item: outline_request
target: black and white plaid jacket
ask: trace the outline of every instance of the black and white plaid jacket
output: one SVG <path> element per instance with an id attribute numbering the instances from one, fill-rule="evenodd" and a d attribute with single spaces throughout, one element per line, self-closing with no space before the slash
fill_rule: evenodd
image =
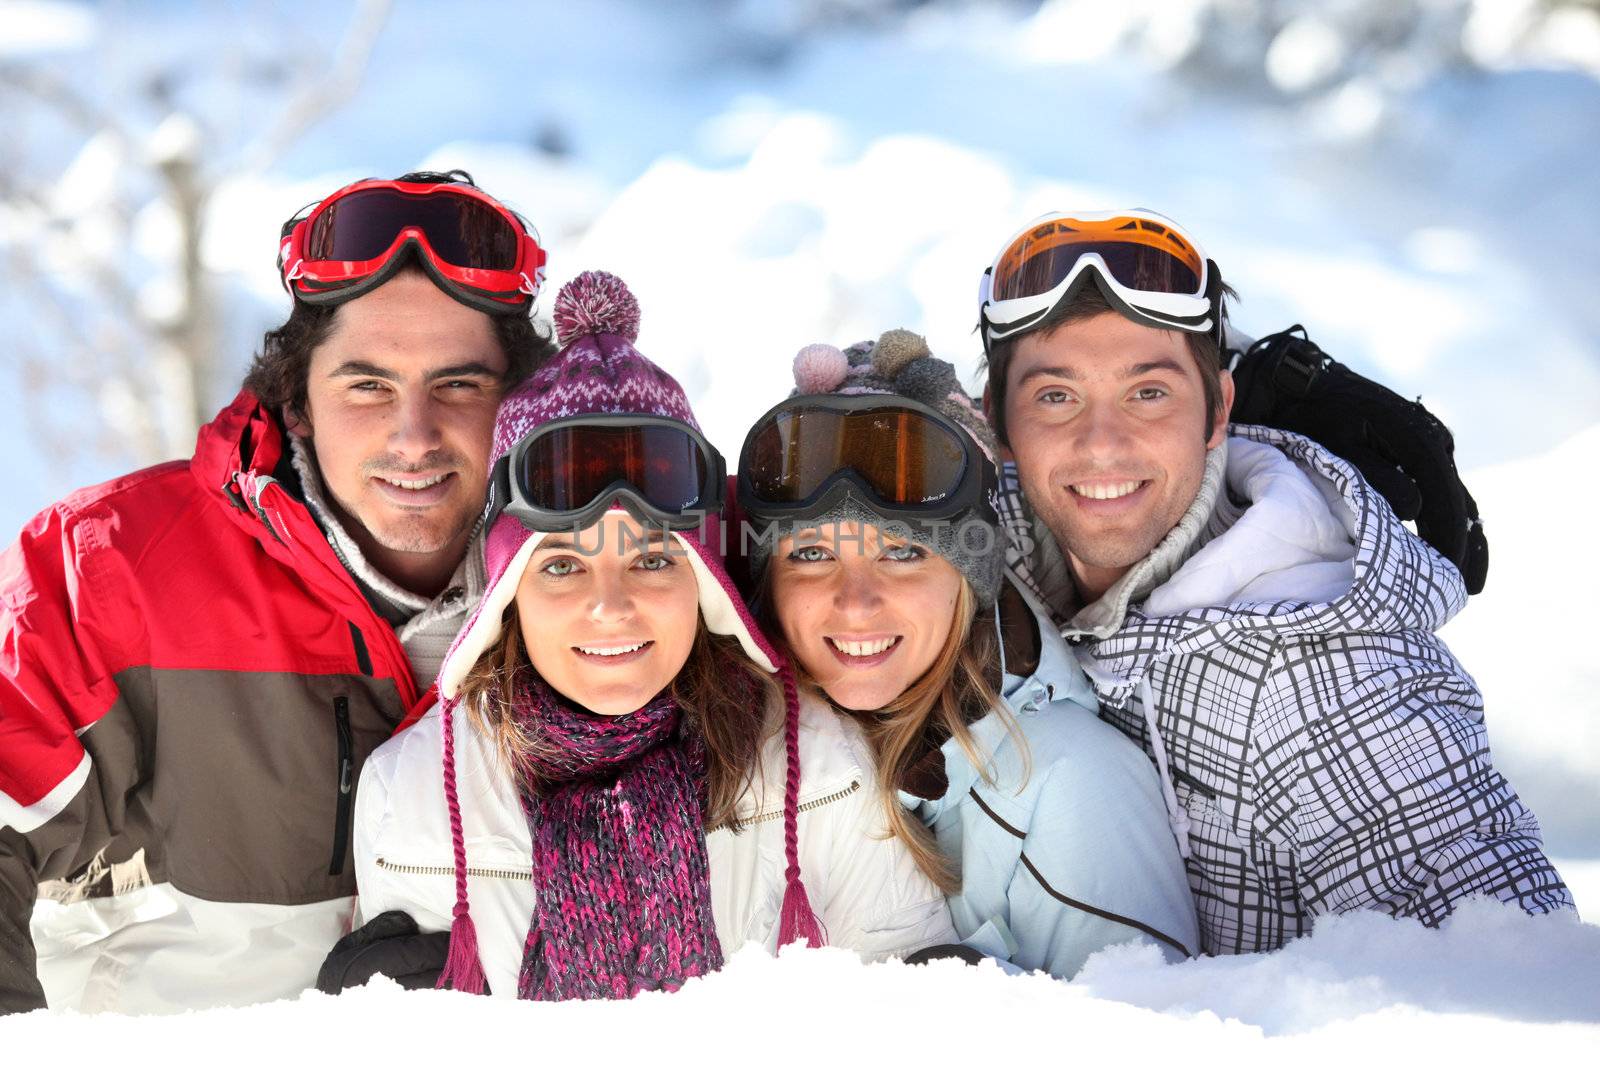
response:
<path id="1" fill-rule="evenodd" d="M 1534 913 L 1573 908 L 1572 898 L 1543 851 L 1537 820 L 1491 763 L 1478 688 L 1434 633 L 1467 599 L 1459 573 L 1398 521 L 1390 507 L 1350 466 L 1306 438 L 1263 428 L 1235 426 L 1221 506 L 1197 508 L 1152 555 L 1177 549 L 1170 570 L 1105 621 L 1107 597 L 1062 623 L 1099 695 L 1102 716 L 1146 747 L 1173 786 L 1174 826 L 1187 834 L 1187 869 L 1207 953 L 1270 951 L 1307 932 L 1319 914 L 1369 908 L 1437 925 L 1464 896 L 1485 893 Z M 1320 560 L 1272 574 L 1253 574 L 1255 544 L 1234 527 L 1242 511 L 1275 491 L 1262 470 L 1297 478 L 1277 456 L 1245 441 L 1269 444 L 1312 481 L 1295 506 L 1322 504 L 1344 548 L 1342 563 Z M 1005 501 L 1014 541 L 1013 571 L 1059 610 L 1074 597 L 1056 546 L 1014 498 Z M 1183 606 L 1185 589 L 1231 582 L 1233 591 L 1201 606 Z M 1298 574 L 1305 575 L 1306 590 L 1289 596 Z M 1207 480 L 1222 481 L 1219 457 Z M 1181 606 L 1152 614 L 1151 603 Z"/>

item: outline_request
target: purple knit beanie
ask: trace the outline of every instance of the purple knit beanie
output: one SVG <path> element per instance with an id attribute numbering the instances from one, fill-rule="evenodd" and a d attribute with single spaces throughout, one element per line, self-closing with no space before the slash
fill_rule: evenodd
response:
<path id="1" fill-rule="evenodd" d="M 680 384 L 634 348 L 641 318 L 637 301 L 619 277 L 590 270 L 563 286 L 555 302 L 554 321 L 562 350 L 532 376 L 502 399 L 495 423 L 491 468 L 525 435 L 549 421 L 584 414 L 632 414 L 673 418 L 700 429 Z M 498 640 L 503 612 L 513 598 L 525 564 L 544 535 L 527 529 L 514 517 L 503 513 L 485 536 L 487 584 L 483 600 L 453 644 L 437 678 L 441 697 L 455 698 L 460 683 L 482 653 Z M 713 633 L 737 636 L 746 653 L 763 669 L 774 673 L 782 661 L 751 618 L 728 579 L 718 556 L 692 530 L 675 534 L 687 550 L 700 587 L 701 609 Z M 708 524 L 712 542 L 718 541 L 716 526 Z"/>
<path id="2" fill-rule="evenodd" d="M 567 282 L 556 298 L 553 317 L 562 350 L 532 376 L 502 399 L 495 423 L 491 467 L 525 435 L 548 421 L 583 414 L 633 414 L 676 419 L 700 429 L 684 393 L 675 379 L 643 356 L 634 346 L 640 323 L 639 303 L 619 277 L 590 270 Z M 443 720 L 445 789 L 455 856 L 457 898 L 448 961 L 439 985 L 480 992 L 484 982 L 468 907 L 465 848 L 455 781 L 453 716 L 461 682 L 483 653 L 499 640 L 505 607 L 512 601 L 528 561 L 544 534 L 530 530 L 512 515 L 501 514 L 484 540 L 487 581 L 485 595 L 446 655 L 438 678 Z M 736 637 L 747 655 L 762 669 L 780 676 L 785 694 L 787 765 L 785 800 L 786 885 L 780 921 L 779 944 L 803 940 L 816 947 L 824 941 L 799 874 L 797 825 L 800 766 L 798 750 L 799 700 L 790 665 L 759 630 L 715 551 L 693 531 L 674 531 L 696 576 L 702 615 L 710 632 Z M 708 541 L 718 543 L 716 519 L 708 520 Z"/>

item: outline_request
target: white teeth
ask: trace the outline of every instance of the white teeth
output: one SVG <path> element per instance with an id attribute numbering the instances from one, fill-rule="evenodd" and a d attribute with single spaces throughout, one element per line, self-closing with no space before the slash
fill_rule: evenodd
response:
<path id="1" fill-rule="evenodd" d="M 641 642 L 633 645 L 608 648 L 602 648 L 582 646 L 577 646 L 580 651 L 588 655 L 603 656 L 618 656 L 642 649 L 649 642 Z"/>
<path id="2" fill-rule="evenodd" d="M 420 480 L 409 480 L 393 478 L 384 478 L 390 484 L 408 490 L 422 490 L 438 484 L 444 480 L 447 474 L 441 474 L 432 478 Z"/>
<path id="3" fill-rule="evenodd" d="M 1116 499 L 1130 494 L 1137 490 L 1143 483 L 1139 481 L 1131 481 L 1121 483 L 1082 485 L 1074 485 L 1070 487 L 1074 493 L 1091 499 L 1102 500 Z"/>
<path id="4" fill-rule="evenodd" d="M 840 651 L 847 655 L 855 657 L 867 657 L 880 654 L 894 645 L 898 638 L 892 637 L 871 641 L 850 641 L 828 638 L 831 644 Z"/>

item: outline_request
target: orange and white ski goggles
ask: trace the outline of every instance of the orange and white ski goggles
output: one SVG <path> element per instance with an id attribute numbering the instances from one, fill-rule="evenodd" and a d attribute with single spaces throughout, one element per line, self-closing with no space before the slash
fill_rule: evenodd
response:
<path id="1" fill-rule="evenodd" d="M 1025 333 L 1041 323 L 1057 305 L 1084 285 L 1097 283 L 1109 302 L 1131 320 L 1159 327 L 1199 333 L 1220 332 L 1220 283 L 1215 265 L 1177 224 L 1153 211 L 1134 209 L 1108 213 L 1053 213 L 1040 217 L 1009 239 L 984 275 L 980 287 L 980 321 L 985 345 Z"/>

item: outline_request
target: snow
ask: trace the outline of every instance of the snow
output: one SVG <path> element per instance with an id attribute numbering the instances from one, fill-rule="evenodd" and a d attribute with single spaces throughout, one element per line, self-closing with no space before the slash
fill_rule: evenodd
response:
<path id="1" fill-rule="evenodd" d="M 37 53 L 70 50 L 85 47 L 92 39 L 96 26 L 94 12 L 86 5 L 55 0 L 0 0 L 0 26 L 5 29 L 0 35 L 0 60 Z"/>
<path id="2" fill-rule="evenodd" d="M 1054 1050 L 1094 1059 L 1244 1064 L 1344 1062 L 1368 1055 L 1387 1063 L 1409 1050 L 1425 1050 L 1434 1061 L 1476 1061 L 1494 1054 L 1580 1056 L 1600 1035 L 1600 929 L 1563 916 L 1532 918 L 1482 899 L 1462 908 L 1441 931 L 1368 913 L 1327 919 L 1310 936 L 1275 954 L 1204 959 L 1168 966 L 1154 947 L 1116 947 L 1095 955 L 1073 985 L 1039 975 L 1007 976 L 994 966 L 863 964 L 841 949 L 788 949 L 776 960 L 754 946 L 736 953 L 719 973 L 691 982 L 677 994 L 646 994 L 630 1002 L 535 1004 L 430 991 L 407 994 L 385 979 L 335 999 L 311 991 L 297 1001 L 157 1018 L 37 1013 L 0 1021 L 0 1041 L 9 1053 L 44 1055 L 82 1047 L 115 1048 L 141 1062 L 273 1064 L 288 1062 L 447 1063 L 526 1055 L 544 1062 L 712 1062 L 1015 1063 Z"/>
<path id="3" fill-rule="evenodd" d="M 1289 93 L 1302 92 L 1313 88 L 1336 73 L 1345 60 L 1346 42 L 1335 29 L 1316 16 L 1303 16 L 1292 21 L 1275 36 L 1265 56 L 1268 78 L 1280 89 Z"/>
<path id="4" fill-rule="evenodd" d="M 1590 564 L 1596 529 L 1600 529 L 1600 503 L 1591 491 L 1574 491 L 1574 487 L 1593 485 L 1594 471 L 1600 468 L 1600 425 L 1596 425 L 1542 456 L 1467 472 L 1466 479 L 1477 499 L 1490 538 L 1492 561 L 1487 587 L 1442 633 L 1454 653 L 1468 667 L 1484 694 L 1490 738 L 1497 764 L 1538 814 L 1552 848 L 1596 859 L 1600 850 L 1600 656 L 1596 655 L 1597 626 L 1583 620 L 1600 600 L 1600 571 Z M 1565 498 L 1566 504 L 1557 515 L 1527 503 Z M 1588 905 L 1592 915 L 1600 918 L 1600 885 Z"/>
<path id="5" fill-rule="evenodd" d="M 1595 653 L 1594 472 L 1600 465 L 1599 211 L 1593 206 L 1600 114 L 1600 20 L 1528 0 L 1429 0 L 1425 3 L 1214 0 L 907 5 L 851 0 L 491 5 L 473 0 L 446 7 L 396 4 L 360 88 L 270 167 L 223 169 L 202 246 L 232 323 L 221 379 L 231 390 L 260 336 L 287 307 L 272 264 L 280 221 L 328 190 L 367 175 L 460 165 L 536 222 L 552 252 L 548 293 L 584 268 L 609 268 L 627 279 L 643 305 L 640 348 L 680 378 L 715 444 L 733 457 L 751 418 L 788 391 L 791 356 L 810 341 L 846 343 L 901 325 L 920 331 L 974 381 L 976 277 L 1003 237 L 1046 208 L 1150 205 L 1192 228 L 1244 296 L 1236 321 L 1255 335 L 1300 321 L 1332 355 L 1425 402 L 1451 425 L 1494 550 L 1488 587 L 1444 633 L 1484 691 L 1495 760 L 1542 819 L 1549 847 L 1587 914 L 1600 917 L 1600 663 Z M 1439 933 L 1366 914 L 1333 919 L 1281 954 L 1161 966 L 1148 953 L 1106 953 L 1075 986 L 958 967 L 864 967 L 831 951 L 770 959 L 746 953 L 682 994 L 621 1005 L 520 1006 L 391 989 L 162 1020 L 40 1015 L 0 1022 L 0 1048 L 147 1047 L 169 1063 L 225 1054 L 251 1063 L 358 1054 L 375 1062 L 477 1056 L 480 1027 L 494 1028 L 495 1050 L 585 1053 L 703 1059 L 723 1040 L 780 1060 L 933 1054 L 943 1061 L 1040 1047 L 1074 1054 L 1256 1061 L 1391 1054 L 1396 1042 L 1440 1055 L 1593 1051 L 1600 1014 L 1600 927 L 1513 915 L 1489 904 L 1468 908 Z M 141 200 L 127 250 L 109 243 L 105 212 L 142 192 L 132 167 L 184 156 L 220 129 L 249 144 L 264 136 L 275 44 L 293 46 L 293 74 L 327 53 L 355 10 L 349 3 L 87 5 L 0 0 L 0 62 L 58 55 L 85 95 L 114 109 L 124 129 L 44 134 L 38 121 L 11 128 L 15 171 L 40 167 L 50 218 L 0 200 L 0 254 L 28 246 L 71 298 L 94 290 L 74 251 L 129 258 L 145 313 L 157 322 L 175 311 L 173 212 L 154 196 Z M 68 489 L 124 471 L 127 458 L 41 447 L 32 434 L 38 412 L 134 420 L 134 398 L 111 383 L 91 401 L 18 390 L 0 364 L 0 538 Z M 49 319 L 0 291 L 0 317 L 23 343 L 49 338 Z M 188 116 L 151 109 L 144 86 L 169 66 Z M 539 1044 L 515 1045 L 529 1022 Z"/>

